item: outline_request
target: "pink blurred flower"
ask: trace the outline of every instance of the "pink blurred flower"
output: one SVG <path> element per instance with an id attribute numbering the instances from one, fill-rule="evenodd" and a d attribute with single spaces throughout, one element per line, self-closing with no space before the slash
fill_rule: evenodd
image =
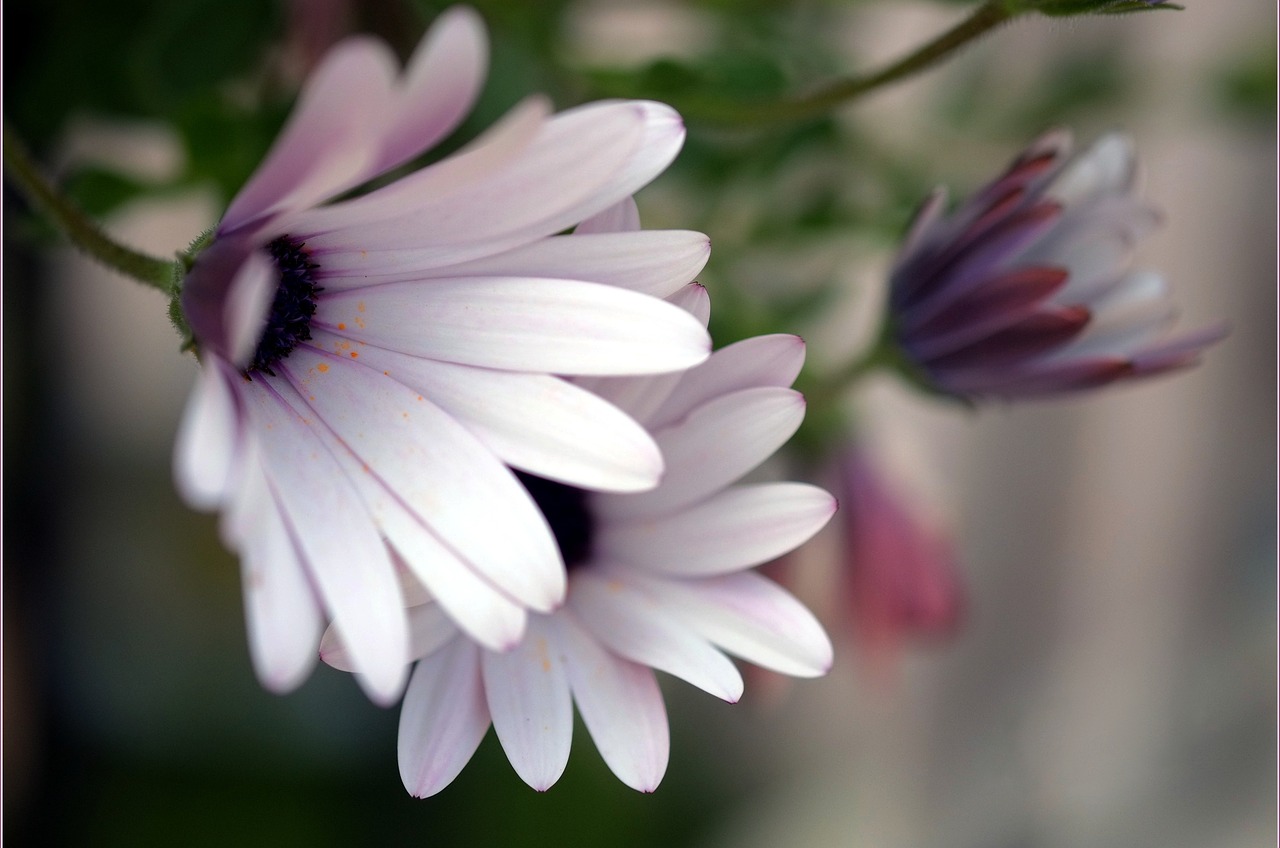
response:
<path id="1" fill-rule="evenodd" d="M 237 195 L 185 279 L 180 307 L 199 351 L 201 370 L 178 437 L 175 466 L 178 488 L 193 507 L 222 510 L 224 541 L 241 554 L 251 654 L 263 685 L 280 692 L 296 686 L 313 666 L 324 620 L 333 619 L 371 696 L 388 702 L 402 690 L 409 665 L 407 625 L 396 563 L 422 583 L 465 632 L 490 648 L 506 648 L 521 641 L 528 609 L 547 612 L 564 601 L 566 575 L 551 530 L 508 466 L 577 485 L 618 492 L 652 489 L 663 471 L 662 457 L 649 434 L 619 409 L 556 375 L 616 375 L 677 371 L 706 360 L 711 343 L 703 325 L 662 298 L 687 284 L 707 260 L 707 237 L 684 231 L 616 231 L 616 218 L 635 212 L 628 197 L 669 165 L 685 137 L 679 115 L 657 103 L 626 101 L 591 104 L 552 117 L 543 98 L 530 98 L 464 151 L 363 195 L 333 200 L 408 161 L 455 129 L 480 92 L 489 48 L 477 14 L 458 7 L 441 15 L 401 74 L 387 45 L 365 36 L 345 40 L 329 53 L 303 88 L 297 107 L 263 164 Z"/>
<path id="2" fill-rule="evenodd" d="M 951 542 L 944 533 L 926 524 L 863 452 L 852 449 L 838 463 L 842 535 L 840 574 L 842 610 L 847 612 L 850 628 L 861 653 L 876 673 L 889 674 L 905 644 L 924 638 L 946 638 L 954 634 L 961 623 L 964 605 L 964 591 Z"/>
<path id="3" fill-rule="evenodd" d="M 918 214 L 891 276 L 891 323 L 896 341 L 929 381 L 945 392 L 961 396 L 1019 398 L 1077 391 L 1128 378 L 1154 375 L 1195 364 L 1204 348 L 1225 335 L 1219 326 L 1169 338 L 1166 332 L 1177 314 L 1166 281 L 1155 272 L 1127 270 L 1134 243 L 1159 223 L 1157 214 L 1134 197 L 1136 158 L 1129 139 L 1109 134 L 1084 153 L 1068 159 L 1071 143 L 1067 132 L 1048 132 L 1018 157 L 1006 172 L 949 215 L 944 215 L 946 191 L 936 190 Z"/>
<path id="4" fill-rule="evenodd" d="M 569 757 L 574 703 L 603 758 L 620 780 L 639 791 L 653 791 L 666 771 L 669 741 L 666 713 L 653 669 L 665 671 L 731 703 L 743 694 L 743 678 L 725 652 L 784 674 L 812 678 L 828 671 L 832 648 L 820 624 L 802 604 L 776 584 L 749 569 L 800 546 L 830 519 L 836 502 L 822 489 L 802 483 L 731 484 L 773 454 L 793 433 L 804 415 L 804 398 L 789 388 L 803 361 L 804 344 L 795 336 L 764 336 L 730 345 L 684 375 L 593 381 L 593 387 L 645 424 L 668 459 L 668 472 L 657 489 L 635 494 L 596 493 L 526 475 L 523 479 L 554 529 L 570 574 L 566 605 L 552 613 L 531 615 L 526 637 L 508 653 L 489 650 L 461 634 L 433 602 L 412 608 L 413 655 L 419 658 L 402 707 L 399 743 L 400 772 L 410 794 L 425 797 L 443 790 L 466 765 L 491 723 L 514 768 L 529 785 L 544 791 L 558 780 Z M 325 638 L 324 659 L 342 669 L 350 665 L 335 633 Z M 695 285 L 680 299 L 705 315 L 705 293 Z"/>

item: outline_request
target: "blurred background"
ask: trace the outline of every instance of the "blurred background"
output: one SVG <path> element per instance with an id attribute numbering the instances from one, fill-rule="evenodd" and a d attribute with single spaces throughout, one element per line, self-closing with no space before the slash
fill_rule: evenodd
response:
<path id="1" fill-rule="evenodd" d="M 760 332 L 801 332 L 815 367 L 839 362 L 868 341 L 889 265 L 913 206 L 937 183 L 961 196 L 996 173 L 1043 128 L 1070 125 L 1082 144 L 1115 127 L 1133 134 L 1144 166 L 1143 196 L 1165 213 L 1165 227 L 1139 247 L 1138 263 L 1165 271 L 1189 328 L 1224 319 L 1232 332 L 1195 371 L 1066 400 L 970 409 L 924 397 L 889 379 L 870 379 L 796 440 L 791 471 L 824 480 L 839 412 L 915 510 L 955 546 L 960 624 L 917 637 L 905 625 L 888 654 L 861 644 L 840 576 L 850 567 L 834 526 L 777 570 L 826 622 L 838 648 L 833 673 L 813 682 L 750 676 L 744 701 L 732 706 L 666 679 L 673 742 L 670 770 L 654 796 L 637 795 L 612 778 L 579 725 L 566 776 L 544 796 L 520 783 L 491 735 L 456 783 L 432 800 L 408 798 L 395 765 L 396 711 L 372 707 L 345 675 L 322 667 L 298 693 L 273 697 L 254 682 L 245 645 L 237 563 L 217 543 L 214 518 L 189 512 L 175 495 L 168 471 L 173 434 L 196 364 L 178 351 L 162 297 L 85 261 L 34 218 L 6 184 L 4 199 L 4 835 L 15 845 L 367 845 L 870 846 L 874 848 L 1249 847 L 1276 843 L 1276 11 L 1270 3 L 1187 1 L 1187 11 L 1065 20 L 1021 19 L 930 72 L 814 120 L 751 130 L 699 121 L 696 99 L 777 96 L 890 60 L 961 19 L 972 6 L 953 2 L 556 0 L 539 4 L 479 2 L 494 41 L 491 81 L 473 117 L 433 158 L 462 143 L 530 91 L 549 91 L 560 108 L 603 96 L 647 96 L 688 104 L 689 140 L 678 163 L 638 198 L 646 226 L 703 229 L 715 245 L 706 273 L 717 345 Z M 124 242 L 167 256 L 208 228 L 269 145 L 308 66 L 343 33 L 371 30 L 406 52 L 442 6 L 422 0 L 62 0 L 5 4 L 5 115 L 63 186 Z"/>

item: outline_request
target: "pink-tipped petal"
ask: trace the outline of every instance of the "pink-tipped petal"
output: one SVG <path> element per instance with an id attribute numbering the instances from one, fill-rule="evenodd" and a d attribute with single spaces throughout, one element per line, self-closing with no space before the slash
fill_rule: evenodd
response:
<path id="1" fill-rule="evenodd" d="M 669 732 L 663 699 L 653 672 L 640 665 L 612 655 L 597 644 L 567 615 L 557 615 L 554 621 L 564 655 L 573 696 L 584 723 L 602 757 L 613 773 L 626 785 L 643 792 L 652 792 L 660 783 L 669 761 Z"/>
<path id="2" fill-rule="evenodd" d="M 483 367 L 562 374 L 634 374 L 684 370 L 709 356 L 710 340 L 704 328 L 683 311 L 661 300 L 604 285 L 567 280 L 508 278 L 437 279 L 428 285 L 401 283 L 322 295 L 316 315 L 315 325 L 335 331 L 340 324 L 349 338 L 412 355 Z"/>
<path id="3" fill-rule="evenodd" d="M 414 797 L 425 798 L 438 793 L 451 783 L 470 759 L 486 733 L 490 723 L 480 671 L 479 649 L 463 638 L 458 638 L 417 664 L 407 689 L 401 711 L 397 747 L 400 772 L 405 788 Z"/>
<path id="4" fill-rule="evenodd" d="M 620 656 L 671 674 L 725 701 L 735 702 L 742 696 L 743 684 L 741 675 L 731 661 L 681 621 L 668 615 L 660 603 L 643 591 L 637 590 L 625 577 L 627 569 L 594 568 L 575 575 L 568 607 L 601 644 Z"/>
<path id="5" fill-rule="evenodd" d="M 821 529 L 836 511 L 836 500 L 823 489 L 803 483 L 775 483 L 736 487 L 725 490 L 696 505 L 671 514 L 645 520 L 609 522 L 600 528 L 593 543 L 600 558 L 683 577 L 695 577 L 734 572 L 772 560 L 800 546 Z"/>
<path id="6" fill-rule="evenodd" d="M 571 743 L 573 716 L 568 677 L 554 634 L 543 619 L 533 618 L 521 643 L 506 653 L 483 652 L 482 671 L 488 706 L 495 730 L 512 765 L 521 779 L 538 791 L 546 791 L 559 779 L 567 763 Z"/>
<path id="7" fill-rule="evenodd" d="M 792 595 L 773 582 L 751 571 L 693 581 L 634 574 L 635 582 L 653 595 L 661 605 L 688 626 L 724 650 L 765 668 L 798 677 L 823 676 L 831 667 L 833 656 L 832 645 L 821 625 L 809 610 Z"/>
<path id="8" fill-rule="evenodd" d="M 804 362 L 806 349 L 803 340 L 793 335 L 778 334 L 754 337 L 732 344 L 713 353 L 707 361 L 685 373 L 679 383 L 659 409 L 642 419 L 647 426 L 656 431 L 677 422 L 695 408 L 708 401 L 738 390 L 763 386 L 789 387 L 797 377 Z"/>
<path id="9" fill-rule="evenodd" d="M 732 483 L 764 461 L 794 434 L 803 419 L 805 408 L 803 397 L 793 390 L 775 387 L 762 387 L 738 391 L 703 404 L 688 415 L 680 423 L 655 434 L 668 469 L 660 487 L 654 491 L 630 495 L 601 495 L 594 501 L 603 516 L 622 520 L 667 515 L 689 506 Z"/>

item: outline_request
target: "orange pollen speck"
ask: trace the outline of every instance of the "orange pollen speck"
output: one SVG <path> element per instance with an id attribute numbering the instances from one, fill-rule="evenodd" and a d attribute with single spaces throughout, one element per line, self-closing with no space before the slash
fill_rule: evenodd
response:
<path id="1" fill-rule="evenodd" d="M 337 329 L 341 330 L 345 330 L 346 328 L 346 324 L 344 323 L 341 323 L 337 324 Z"/>
<path id="2" fill-rule="evenodd" d="M 321 363 L 317 365 L 317 370 L 323 373 L 327 372 L 329 369 L 328 363 Z"/>
<path id="3" fill-rule="evenodd" d="M 354 359 L 354 358 L 358 358 L 359 354 L 355 351 L 351 351 L 353 352 L 350 352 L 350 357 Z"/>
<path id="4" fill-rule="evenodd" d="M 364 329 L 366 325 L 363 319 L 359 317 L 356 318 L 356 323 L 359 328 Z"/>
<path id="5" fill-rule="evenodd" d="M 366 311 L 365 303 L 362 301 L 357 303 L 357 310 L 362 313 Z"/>
<path id="6" fill-rule="evenodd" d="M 389 376 L 389 371 L 383 371 L 384 376 Z"/>

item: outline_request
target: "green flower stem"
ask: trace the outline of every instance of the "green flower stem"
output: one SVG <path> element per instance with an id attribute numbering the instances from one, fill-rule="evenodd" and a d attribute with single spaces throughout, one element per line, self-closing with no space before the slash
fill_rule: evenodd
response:
<path id="1" fill-rule="evenodd" d="M 836 108 L 876 89 L 927 69 L 976 38 L 1022 14 L 1023 10 L 1010 8 L 1004 0 L 989 0 L 980 6 L 966 19 L 904 57 L 873 73 L 837 80 L 805 96 L 782 100 L 751 103 L 692 99 L 680 102 L 678 107 L 687 118 L 734 124 L 765 124 L 807 119 L 825 115 Z"/>
<path id="2" fill-rule="evenodd" d="M 6 122 L 3 129 L 3 159 L 5 176 L 19 189 L 32 205 L 40 211 L 81 250 L 105 265 L 169 295 L 174 291 L 174 263 L 139 252 L 115 242 L 41 174 L 25 146 Z"/>

